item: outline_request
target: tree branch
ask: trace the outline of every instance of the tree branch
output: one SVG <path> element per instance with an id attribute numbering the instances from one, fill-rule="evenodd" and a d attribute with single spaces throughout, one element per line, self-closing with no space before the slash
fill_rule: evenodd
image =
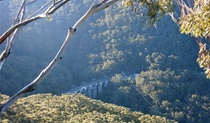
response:
<path id="1" fill-rule="evenodd" d="M 0 71 L 1 69 L 3 64 L 7 57 L 9 56 L 10 52 L 10 51 L 12 48 L 14 40 L 15 37 L 18 32 L 19 28 L 18 28 L 16 29 L 15 29 L 11 37 L 12 38 L 7 38 L 7 43 L 3 52 L 1 53 L 0 58 Z M 22 2 L 19 9 L 17 14 L 14 20 L 13 25 L 15 25 L 17 23 L 21 22 L 23 20 L 25 12 L 25 6 L 26 6 L 25 2 L 26 4 L 25 0 L 22 0 Z"/>
<path id="2" fill-rule="evenodd" d="M 95 13 L 108 7 L 118 1 L 119 0 L 104 0 L 99 3 L 93 6 L 79 19 L 73 27 L 74 28 L 76 29 L 78 27 L 88 18 Z"/>
<path id="3" fill-rule="evenodd" d="M 19 28 L 19 27 L 27 25 L 27 24 L 41 18 L 47 17 L 45 16 L 50 13 L 46 13 L 52 11 L 50 14 L 53 14 L 56 10 L 60 8 L 62 6 L 60 6 L 53 8 L 52 6 L 56 6 L 56 5 L 60 3 L 60 4 L 64 5 L 66 3 L 71 0 L 64 0 L 62 1 L 60 2 L 62 3 L 58 2 L 55 2 L 55 5 L 51 4 L 53 5 L 49 7 L 51 9 L 47 9 L 47 11 L 45 11 L 45 12 L 41 14 L 36 16 L 36 17 L 26 19 L 26 20 L 13 26 L 6 31 L 0 38 L 0 44 L 2 44 L 5 40 L 11 33 L 15 31 L 15 29 Z M 63 2 L 64 4 L 62 4 Z"/>
<path id="4" fill-rule="evenodd" d="M 41 18 L 45 17 L 49 14 L 52 14 L 63 5 L 67 3 L 70 0 L 60 0 L 55 2 L 55 0 L 52 0 L 48 2 L 45 4 L 33 14 L 31 15 L 25 20 L 24 19 L 26 5 L 32 4 L 33 3 L 38 0 L 34 0 L 28 3 L 26 3 L 26 0 L 22 0 L 22 2 L 17 14 L 17 15 L 14 21 L 13 26 L 6 31 L 0 38 L 0 44 L 12 34 L 12 36 L 8 41 L 4 51 L 1 53 L 0 58 L 0 71 L 1 69 L 3 64 L 6 59 L 9 55 L 13 45 L 14 39 L 16 35 L 19 31 L 19 28 L 24 26 L 28 24 L 29 23 Z M 43 9 L 48 5 L 50 4 L 51 2 L 51 4 L 45 12 L 34 17 L 33 16 L 35 15 Z"/>
<path id="5" fill-rule="evenodd" d="M 43 5 L 35 12 L 26 19 L 33 17 L 34 16 L 42 10 L 52 2 L 53 1 L 49 1 Z"/>
<path id="6" fill-rule="evenodd" d="M 18 23 L 13 26 L 6 31 L 0 38 L 0 44 L 4 42 L 3 41 L 11 35 L 14 31 L 20 27 L 24 26 L 31 22 L 43 17 L 43 15 L 38 15 L 40 16 L 37 16 L 33 18 L 28 19 L 24 21 Z M 5 59 L 8 57 L 0 57 L 0 59 Z M 2 54 L 1 56 L 3 56 Z"/>
<path id="7" fill-rule="evenodd" d="M 37 1 L 38 0 L 34 0 L 32 1 L 31 1 L 25 4 L 29 5 Z"/>
<path id="8" fill-rule="evenodd" d="M 48 11 L 49 16 L 51 14 L 52 14 L 58 9 L 69 1 L 70 0 L 67 0 L 61 3 L 60 2 L 60 1 L 54 3 L 54 6 L 56 6 L 52 9 Z M 59 3 L 60 3 L 60 4 L 59 5 Z M 58 5 L 57 6 L 57 4 L 58 4 Z"/>
<path id="9" fill-rule="evenodd" d="M 17 14 L 14 20 L 14 23 L 12 24 L 15 24 L 19 22 L 20 21 L 19 17 L 21 13 L 22 9 L 24 9 L 25 4 L 25 0 L 23 0 Z"/>
<path id="10" fill-rule="evenodd" d="M 118 1 L 119 0 L 105 0 L 91 7 L 85 14 L 85 15 L 80 18 L 72 28 L 70 27 L 68 30 L 68 32 L 66 38 L 63 43 L 58 52 L 54 58 L 45 69 L 44 68 L 35 80 L 34 80 L 29 84 L 22 89 L 14 95 L 5 103 L 0 107 L 0 115 L 2 115 L 5 110 L 13 104 L 21 97 L 26 93 L 33 91 L 38 84 L 49 74 L 58 62 L 62 57 L 62 55 L 67 46 L 70 41 L 70 40 L 75 33 L 77 28 L 88 18 L 95 13 L 108 7 Z"/>

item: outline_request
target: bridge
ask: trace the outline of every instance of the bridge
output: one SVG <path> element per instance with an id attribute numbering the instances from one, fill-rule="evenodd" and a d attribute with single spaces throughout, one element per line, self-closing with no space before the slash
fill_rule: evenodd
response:
<path id="1" fill-rule="evenodd" d="M 68 94 L 79 93 L 84 94 L 89 97 L 94 98 L 96 97 L 98 93 L 101 93 L 104 87 L 107 87 L 108 83 L 110 80 L 110 78 L 106 78 L 106 79 L 99 80 L 87 83 L 81 85 L 66 92 Z"/>
<path id="2" fill-rule="evenodd" d="M 102 92 L 103 88 L 107 87 L 108 83 L 110 82 L 111 78 L 105 78 L 107 79 L 103 79 L 91 82 L 85 83 L 68 91 L 65 93 L 68 94 L 79 93 L 84 94 L 89 97 L 94 98 L 96 98 L 97 94 Z M 126 74 L 122 75 L 121 73 L 121 77 L 124 81 L 125 80 L 129 78 L 133 80 L 138 74 L 134 74 L 129 76 L 124 75 Z"/>

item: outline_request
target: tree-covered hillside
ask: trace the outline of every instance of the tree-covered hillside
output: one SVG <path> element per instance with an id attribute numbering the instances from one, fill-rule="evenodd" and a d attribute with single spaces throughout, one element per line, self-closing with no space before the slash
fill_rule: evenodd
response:
<path id="1" fill-rule="evenodd" d="M 105 102 L 112 103 L 130 108 L 133 111 L 139 111 L 153 115 L 160 115 L 181 122 L 186 123 L 210 122 L 209 113 L 210 115 L 210 83 L 203 73 L 196 62 L 198 51 L 199 49 L 196 41 L 192 37 L 180 34 L 179 28 L 174 23 L 169 16 L 165 16 L 154 24 L 149 26 L 144 15 L 141 13 L 147 11 L 141 7 L 137 9 L 136 13 L 132 13 L 132 7 L 124 8 L 120 2 L 94 15 L 85 22 L 77 31 L 70 43 L 61 60 L 50 75 L 39 85 L 33 93 L 45 93 L 60 94 L 67 91 L 83 82 L 101 79 L 105 77 L 112 77 L 112 83 L 96 98 Z M 41 19 L 25 26 L 16 39 L 10 55 L 4 64 L 0 73 L 0 94 L 12 95 L 19 90 L 32 81 L 51 60 L 56 53 L 65 37 L 68 28 L 73 25 L 76 20 L 88 10 L 89 6 L 93 4 L 93 0 L 86 0 L 82 1 L 72 0 L 54 14 L 45 19 Z M 108 104 L 103 104 L 98 101 L 91 100 L 83 96 L 72 95 L 72 96 L 33 95 L 22 99 L 8 110 L 3 118 L 8 118 L 27 121 L 46 117 L 46 121 L 60 119 L 51 115 L 66 116 L 61 114 L 66 113 L 71 119 L 79 122 L 81 117 L 85 119 L 90 119 L 96 117 L 101 120 L 114 120 L 131 121 L 130 119 L 137 121 L 142 118 L 140 113 L 129 112 L 128 109 L 120 108 L 99 108 L 102 105 L 107 105 L 113 107 Z M 5 0 L 0 3 L 1 7 L 0 18 L 1 24 L 0 35 L 8 28 L 15 15 L 15 11 L 19 4 L 17 0 L 13 0 L 7 1 Z M 120 72 L 129 75 L 136 73 L 140 74 L 133 80 L 124 81 L 117 77 Z M 38 6 L 32 6 L 27 11 L 32 11 Z M 50 111 L 46 113 L 45 108 L 50 108 Z M 4 50 L 4 46 L 0 46 L 0 51 Z M 74 112 L 68 113 L 68 108 Z M 151 118 L 147 114 L 144 118 Z M 43 1 L 39 1 L 40 7 Z M 72 105 L 69 106 L 68 99 Z M 17 113 L 20 109 L 22 113 Z M 18 116 L 24 119 L 18 119 Z M 1 10 L 5 10 L 4 14 Z M 153 118 L 161 118 L 153 116 Z M 121 113 L 121 110 L 126 111 Z M 61 102 L 63 98 L 64 102 Z M 65 119 L 66 117 L 60 117 Z"/>
<path id="2" fill-rule="evenodd" d="M 171 123 L 176 121 L 169 120 L 164 117 L 156 116 L 152 115 L 144 114 L 140 112 L 133 112 L 126 108 L 106 103 L 88 98 L 82 95 L 70 95 L 54 96 L 51 94 L 37 94 L 39 95 L 34 95 L 22 98 L 14 105 L 5 112 L 0 118 L 0 123 L 8 123 L 12 122 L 19 123 L 52 122 L 75 123 L 83 122 L 84 123 L 88 123 L 92 122 L 97 123 L 105 122 L 114 123 L 128 122 L 135 123 L 139 122 L 146 123 L 144 122 L 167 123 Z M 0 104 L 7 100 L 8 96 L 4 95 L 0 95 Z"/>
<path id="3" fill-rule="evenodd" d="M 174 69 L 186 69 L 191 70 L 192 73 L 200 73 L 201 71 L 198 67 L 196 61 L 198 49 L 195 41 L 193 41 L 190 37 L 179 34 L 178 27 L 173 23 L 169 17 L 165 17 L 156 23 L 156 27 L 152 26 L 149 27 L 145 21 L 145 17 L 140 12 L 145 10 L 143 8 L 139 8 L 138 12 L 133 14 L 130 8 L 124 9 L 121 4 L 116 4 L 109 8 L 92 16 L 83 26 L 76 31 L 78 32 L 73 38 L 61 61 L 53 71 L 35 91 L 34 93 L 44 93 L 48 92 L 58 94 L 68 90 L 74 86 L 78 85 L 82 82 L 87 82 L 93 79 L 99 79 L 105 76 L 111 77 L 117 73 L 123 72 L 127 74 L 139 73 L 142 71 L 149 69 L 165 69 L 169 68 Z M 12 95 L 34 79 L 40 72 L 51 60 L 64 40 L 67 28 L 70 26 L 88 9 L 92 2 L 88 0 L 81 2 L 74 0 L 72 0 L 56 12 L 52 17 L 52 22 L 47 19 L 42 19 L 25 26 L 15 41 L 14 46 L 8 59 L 3 66 L 0 76 L 0 92 L 5 94 Z M 12 0 L 8 2 L 4 1 L 0 4 L 9 6 L 3 6 L 5 10 L 9 12 L 4 14 L 2 21 L 6 22 L 10 22 L 15 15 L 14 9 L 18 7 L 15 0 Z M 8 27 L 1 24 L 1 33 L 3 33 Z M 28 11 L 32 10 L 37 6 L 32 6 Z M 1 46 L 1 50 L 5 49 Z"/>
<path id="4" fill-rule="evenodd" d="M 97 98 L 105 102 L 113 103 L 114 104 L 131 108 L 131 110 L 136 111 L 140 111 L 144 113 L 159 115 L 167 117 L 175 120 L 182 123 L 201 123 L 210 121 L 209 115 L 210 111 L 210 85 L 209 80 L 206 80 L 204 75 L 197 74 L 193 74 L 186 70 L 181 71 L 168 69 L 166 70 L 149 70 L 141 72 L 135 79 L 130 79 L 126 80 L 120 79 L 119 74 L 112 78 L 112 82 L 108 86 L 108 87 L 104 89 L 102 93 L 97 96 Z"/>

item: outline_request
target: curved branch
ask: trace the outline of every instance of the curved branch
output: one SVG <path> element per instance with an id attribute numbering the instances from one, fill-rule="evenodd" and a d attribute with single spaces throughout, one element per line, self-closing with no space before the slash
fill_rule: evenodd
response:
<path id="1" fill-rule="evenodd" d="M 21 13 L 21 10 L 24 8 L 25 4 L 25 0 L 23 0 L 17 14 L 14 20 L 14 23 L 12 24 L 15 24 L 19 22 L 20 21 L 19 17 Z"/>
<path id="2" fill-rule="evenodd" d="M 22 2 L 17 14 L 17 15 L 14 21 L 13 26 L 4 33 L 0 38 L 0 44 L 12 34 L 10 41 L 8 41 L 4 51 L 1 53 L 0 58 L 0 71 L 1 69 L 3 64 L 7 57 L 9 56 L 10 51 L 12 48 L 14 40 L 14 38 L 19 31 L 19 28 L 22 27 L 27 24 L 40 18 L 46 17 L 47 15 L 48 14 L 52 14 L 63 5 L 67 3 L 70 0 L 60 0 L 55 2 L 55 0 L 52 0 L 48 2 L 45 4 L 33 14 L 30 16 L 24 21 L 23 22 L 24 17 L 26 4 L 26 0 L 22 0 Z M 38 15 L 34 17 L 33 16 L 35 15 L 43 9 L 50 4 L 51 2 L 51 6 L 42 14 Z M 30 4 L 36 1 L 38 0 L 34 0 L 30 2 Z M 53 10 L 49 13 L 47 13 L 51 10 Z M 7 54 L 9 55 L 5 55 L 6 54 Z M 54 7 L 55 6 L 57 7 Z"/>
<path id="3" fill-rule="evenodd" d="M 16 35 L 19 31 L 19 28 L 15 29 L 11 37 L 12 38 L 7 38 L 7 43 L 3 52 L 1 53 L 0 58 L 0 71 L 1 69 L 3 65 L 3 64 L 8 56 L 9 56 L 10 53 L 10 49 L 11 51 L 13 45 L 14 39 Z M 15 25 L 17 23 L 21 22 L 23 20 L 25 12 L 25 6 L 26 6 L 25 2 L 26 4 L 25 0 L 22 0 L 22 2 L 17 14 L 14 20 L 13 25 Z"/>
<path id="4" fill-rule="evenodd" d="M 48 13 L 49 11 L 51 15 L 52 14 L 62 6 L 58 6 L 54 8 L 51 6 L 50 6 L 48 10 L 43 13 L 39 15 L 38 15 L 35 17 L 26 19 L 26 20 L 15 25 L 8 29 L 0 38 L 0 44 L 2 44 L 8 36 L 18 28 L 28 24 L 29 23 L 41 18 L 46 17 L 47 14 L 50 14 Z M 63 5 L 69 1 L 71 0 L 63 0 L 65 1 L 55 3 L 55 5 L 53 5 L 53 2 L 52 5 L 54 6 L 59 3 Z"/>
<path id="5" fill-rule="evenodd" d="M 58 4 L 58 5 L 49 11 L 48 10 L 48 14 L 52 14 L 58 9 L 69 1 L 70 0 L 67 0 L 59 4 L 59 2 L 52 3 L 55 5 Z"/>
<path id="6" fill-rule="evenodd" d="M 76 29 L 78 27 L 88 18 L 95 13 L 108 7 L 118 1 L 119 0 L 103 0 L 103 1 L 93 6 L 79 19 L 73 27 L 74 28 Z"/>
<path id="7" fill-rule="evenodd" d="M 7 102 L 0 107 L 0 115 L 9 107 L 13 104 L 21 97 L 26 93 L 33 91 L 38 84 L 50 73 L 55 66 L 56 64 L 61 58 L 60 56 L 62 55 L 63 51 L 64 50 L 59 50 L 59 51 L 55 57 L 47 67 L 41 71 L 41 72 L 37 77 L 37 78 L 33 80 L 33 81 L 18 92 L 11 97 Z M 62 44 L 61 49 L 63 49 L 67 46 L 66 42 L 68 43 L 71 37 L 74 33 L 74 30 L 71 28 L 70 28 L 67 35 L 63 45 Z"/>
<path id="8" fill-rule="evenodd" d="M 29 5 L 37 1 L 38 0 L 34 0 L 32 1 L 31 1 L 25 4 Z"/>
<path id="9" fill-rule="evenodd" d="M 47 17 L 44 15 L 41 15 L 37 16 L 33 18 L 28 19 L 17 24 L 16 24 L 7 30 L 0 38 L 0 44 L 3 43 L 6 38 L 18 28 L 26 25 L 29 23 L 34 21 L 43 17 Z"/>
<path id="10" fill-rule="evenodd" d="M 80 18 L 73 27 L 74 28 L 69 28 L 68 31 L 66 38 L 59 50 L 55 57 L 54 58 L 45 69 L 43 69 L 39 75 L 38 75 L 36 79 L 35 79 L 29 84 L 22 89 L 14 95 L 5 103 L 0 107 L 0 115 L 2 115 L 5 110 L 13 104 L 21 97 L 26 93 L 33 91 L 38 84 L 49 74 L 58 62 L 59 61 L 62 59 L 62 55 L 67 46 L 70 41 L 71 37 L 75 34 L 76 30 L 76 28 L 80 26 L 85 20 L 93 14 L 108 7 L 118 1 L 119 0 L 105 0 L 91 7 L 85 14 L 85 15 Z"/>

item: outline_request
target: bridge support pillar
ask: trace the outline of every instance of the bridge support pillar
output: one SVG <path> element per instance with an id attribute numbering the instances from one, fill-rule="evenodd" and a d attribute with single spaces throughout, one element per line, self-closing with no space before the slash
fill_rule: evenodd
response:
<path id="1" fill-rule="evenodd" d="M 92 91 L 91 87 L 88 87 L 87 90 L 87 96 L 91 98 L 92 98 L 92 93 L 91 89 Z"/>
<path id="2" fill-rule="evenodd" d="M 85 88 L 81 88 L 83 89 L 79 90 L 79 93 L 84 94 L 86 94 L 86 90 L 88 89 Z"/>
<path id="3" fill-rule="evenodd" d="M 92 97 L 95 98 L 96 98 L 97 94 L 97 86 L 93 86 L 92 89 Z"/>
<path id="4" fill-rule="evenodd" d="M 104 85 L 104 87 L 107 87 L 108 83 L 108 81 L 106 81 Z"/>
<path id="5" fill-rule="evenodd" d="M 101 93 L 102 91 L 102 89 L 103 85 L 102 87 L 103 83 L 99 83 L 98 86 L 98 93 Z"/>

